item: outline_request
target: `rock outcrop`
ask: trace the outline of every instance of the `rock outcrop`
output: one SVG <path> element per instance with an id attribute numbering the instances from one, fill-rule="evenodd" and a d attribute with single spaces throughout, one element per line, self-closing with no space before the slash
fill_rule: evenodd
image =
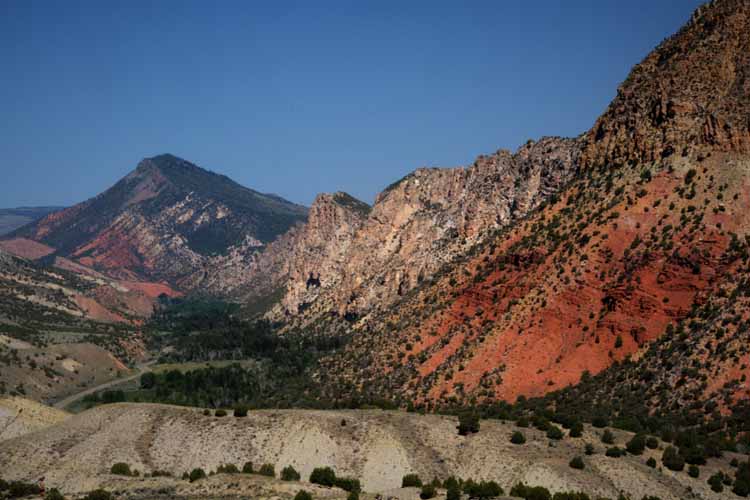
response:
<path id="1" fill-rule="evenodd" d="M 664 162 L 679 156 L 697 158 L 718 151 L 750 152 L 750 117 L 747 113 L 750 103 L 750 20 L 748 0 L 716 0 L 696 10 L 689 23 L 673 36 L 667 39 L 632 70 L 626 81 L 618 89 L 617 96 L 587 135 L 587 146 L 582 155 L 582 163 L 591 166 L 615 166 L 630 162 Z"/>
<path id="2" fill-rule="evenodd" d="M 480 156 L 470 167 L 448 168 L 421 168 L 388 187 L 378 196 L 371 210 L 361 203 L 347 196 L 345 204 L 336 195 L 319 197 L 310 212 L 310 220 L 292 246 L 294 250 L 289 258 L 287 292 L 281 302 L 288 316 L 304 312 L 307 317 L 331 313 L 349 317 L 365 315 L 378 308 L 385 309 L 457 256 L 461 255 L 496 231 L 519 219 L 558 192 L 575 173 L 579 144 L 578 140 L 549 137 L 536 142 L 530 141 L 515 153 L 503 150 L 487 156 Z M 272 245 L 268 251 L 278 251 Z"/>

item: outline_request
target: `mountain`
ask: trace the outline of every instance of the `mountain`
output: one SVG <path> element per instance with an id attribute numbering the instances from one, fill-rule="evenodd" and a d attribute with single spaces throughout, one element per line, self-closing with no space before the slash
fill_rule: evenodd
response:
<path id="1" fill-rule="evenodd" d="M 0 236 L 7 234 L 18 228 L 42 218 L 48 214 L 55 211 L 61 210 L 64 207 L 20 207 L 14 208 L 0 209 Z"/>
<path id="2" fill-rule="evenodd" d="M 6 237 L 11 240 L 31 240 L 50 246 L 55 256 L 61 256 L 116 278 L 138 281 L 164 281 L 177 288 L 197 286 L 215 260 L 220 260 L 238 248 L 249 255 L 306 218 L 306 209 L 274 195 L 262 194 L 239 185 L 225 176 L 212 173 L 174 156 L 166 154 L 143 160 L 136 169 L 100 195 L 64 210 L 53 213 L 34 223 L 19 229 Z"/>
<path id="3" fill-rule="evenodd" d="M 381 239 L 362 253 L 357 272 L 349 274 L 355 286 L 339 285 L 328 303 L 297 324 L 314 325 L 318 332 L 347 330 L 353 339 L 343 352 L 325 359 L 318 376 L 333 398 L 363 393 L 411 402 L 445 406 L 537 396 L 578 383 L 583 376 L 642 359 L 653 341 L 677 335 L 682 350 L 694 346 L 702 355 L 653 355 L 640 366 L 662 381 L 705 376 L 717 382 L 692 385 L 691 398 L 713 400 L 725 409 L 746 396 L 750 362 L 747 358 L 744 295 L 748 250 L 750 163 L 749 57 L 750 1 L 724 0 L 699 8 L 688 24 L 635 67 L 604 114 L 575 144 L 581 148 L 570 169 L 554 165 L 558 178 L 555 195 L 540 196 L 515 218 L 508 218 L 510 198 L 495 192 L 489 196 L 497 215 L 512 224 L 480 224 L 482 237 L 469 242 L 449 258 L 433 260 L 436 268 L 420 277 L 421 261 L 413 260 L 391 267 L 394 260 L 379 260 L 390 248 L 409 249 L 403 238 Z M 434 181 L 416 175 L 395 186 L 402 200 L 413 194 L 425 204 Z M 395 193 L 387 189 L 369 215 L 384 236 L 394 226 L 380 211 Z M 483 213 L 458 195 L 451 207 L 462 214 Z M 374 284 L 358 279 L 372 262 L 381 279 Z M 433 248 L 434 239 L 421 239 L 424 229 L 415 236 L 420 251 Z M 463 182 L 472 197 L 483 190 Z M 508 182 L 487 183 L 495 189 L 508 189 Z M 329 313 L 346 312 L 347 323 Z M 683 388 L 670 394 L 678 402 Z M 601 395 L 616 388 L 602 385 Z M 539 158 L 549 158 L 548 147 Z M 652 409 L 658 398 L 646 402 Z M 459 236 L 471 238 L 470 229 Z"/>
<path id="4" fill-rule="evenodd" d="M 304 324 L 332 314 L 351 319 L 387 309 L 449 262 L 468 251 L 493 233 L 522 218 L 561 189 L 575 173 L 580 140 L 549 137 L 536 141 L 530 141 L 514 153 L 504 150 L 477 158 L 471 166 L 452 168 L 421 168 L 389 186 L 378 195 L 372 207 L 344 193 L 319 196 L 311 206 L 308 223 L 295 229 L 268 247 L 258 262 L 259 275 L 272 268 L 272 286 L 266 286 L 265 291 L 276 289 L 280 300 L 269 316 Z M 255 292 L 245 296 L 250 301 L 263 293 Z"/>

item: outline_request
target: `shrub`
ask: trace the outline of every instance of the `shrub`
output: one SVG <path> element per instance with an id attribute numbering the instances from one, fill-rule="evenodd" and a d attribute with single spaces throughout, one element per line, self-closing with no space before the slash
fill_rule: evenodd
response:
<path id="1" fill-rule="evenodd" d="M 750 483 L 738 479 L 735 480 L 732 492 L 737 495 L 741 497 L 747 497 L 750 493 Z"/>
<path id="2" fill-rule="evenodd" d="M 233 464 L 226 464 L 218 467 L 216 472 L 218 473 L 222 473 L 231 474 L 239 473 L 241 471 Z"/>
<path id="3" fill-rule="evenodd" d="M 6 488 L 8 491 L 8 498 L 19 498 L 32 495 L 36 495 L 41 493 L 41 489 L 37 484 L 31 483 L 27 483 L 19 481 L 12 481 L 7 484 Z"/>
<path id="4" fill-rule="evenodd" d="M 592 420 L 592 426 L 593 426 L 597 428 L 603 428 L 607 426 L 608 425 L 608 421 L 605 416 L 598 415 L 600 416 L 595 416 Z"/>
<path id="5" fill-rule="evenodd" d="M 194 482 L 201 479 L 206 478 L 206 474 L 204 470 L 201 468 L 194 468 L 190 473 L 188 477 L 188 478 L 190 482 Z"/>
<path id="6" fill-rule="evenodd" d="M 203 412 L 202 412 L 204 416 L 209 416 L 211 415 L 211 411 L 208 409 L 204 409 Z"/>
<path id="7" fill-rule="evenodd" d="M 723 492 L 724 488 L 723 481 L 724 483 L 725 475 L 720 471 L 710 477 L 707 482 L 711 487 L 712 491 L 719 493 Z"/>
<path id="8" fill-rule="evenodd" d="M 226 411 L 222 409 L 219 409 L 214 412 L 214 416 L 217 417 L 223 417 L 227 415 L 227 413 Z"/>
<path id="9" fill-rule="evenodd" d="M 156 382 L 156 377 L 154 373 L 150 372 L 146 372 L 141 375 L 140 380 L 141 388 L 146 389 L 150 389 L 154 387 Z"/>
<path id="10" fill-rule="evenodd" d="M 569 436 L 574 438 L 581 437 L 584 428 L 582 423 L 577 421 L 572 424 L 570 429 Z"/>
<path id="11" fill-rule="evenodd" d="M 513 445 L 514 444 L 520 445 L 525 443 L 526 439 L 523 433 L 519 431 L 515 431 L 512 435 L 510 441 Z"/>
<path id="12" fill-rule="evenodd" d="M 299 473 L 290 465 L 282 469 L 280 478 L 285 481 L 299 481 L 301 477 Z"/>
<path id="13" fill-rule="evenodd" d="M 607 448 L 605 454 L 607 457 L 618 458 L 624 456 L 626 452 L 622 449 L 616 446 L 615 447 Z"/>
<path id="14" fill-rule="evenodd" d="M 352 491 L 352 493 L 351 491 L 347 497 L 347 500 L 359 500 L 359 492 L 355 491 Z"/>
<path id="15" fill-rule="evenodd" d="M 131 476 L 133 475 L 130 468 L 128 464 L 120 462 L 121 463 L 116 463 L 111 467 L 110 472 L 112 474 L 126 476 Z"/>
<path id="16" fill-rule="evenodd" d="M 689 476 L 694 478 L 698 478 L 700 474 L 700 470 L 698 466 L 696 465 L 691 465 L 688 469 L 688 474 Z"/>
<path id="17" fill-rule="evenodd" d="M 673 471 L 681 471 L 684 469 L 685 461 L 676 448 L 672 446 L 668 446 L 665 450 L 662 456 L 662 462 L 664 466 Z"/>
<path id="18" fill-rule="evenodd" d="M 583 460 L 580 456 L 576 456 L 569 462 L 569 466 L 574 469 L 583 470 L 585 467 Z"/>
<path id="19" fill-rule="evenodd" d="M 85 500 L 113 500 L 113 495 L 107 491 L 102 489 L 98 489 L 90 492 L 82 499 Z"/>
<path id="20" fill-rule="evenodd" d="M 614 444 L 614 436 L 612 432 L 608 429 L 606 429 L 602 435 L 601 437 L 601 441 L 605 444 Z"/>
<path id="21" fill-rule="evenodd" d="M 732 492 L 741 497 L 747 497 L 750 493 L 750 460 L 739 465 L 735 474 L 734 486 Z"/>
<path id="22" fill-rule="evenodd" d="M 252 462 L 249 461 L 244 464 L 242 469 L 242 473 L 249 474 L 253 473 L 253 466 Z"/>
<path id="23" fill-rule="evenodd" d="M 584 451 L 586 455 L 591 455 L 595 454 L 595 450 L 594 446 L 590 443 L 586 443 L 585 446 Z"/>
<path id="24" fill-rule="evenodd" d="M 645 449 L 646 443 L 646 439 L 645 435 L 641 434 L 635 434 L 626 444 L 626 448 L 629 453 L 635 455 L 641 455 Z"/>
<path id="25" fill-rule="evenodd" d="M 336 479 L 335 472 L 329 467 L 323 467 L 321 468 L 315 468 L 312 472 L 309 479 L 311 483 L 320 485 L 330 487 L 334 486 Z"/>
<path id="26" fill-rule="evenodd" d="M 649 436 L 646 440 L 646 446 L 650 449 L 657 449 L 658 447 L 658 439 L 652 436 Z"/>
<path id="27" fill-rule="evenodd" d="M 246 417 L 248 413 L 248 407 L 243 405 L 239 405 L 234 408 L 233 413 L 234 417 Z"/>
<path id="28" fill-rule="evenodd" d="M 308 492 L 304 490 L 301 490 L 295 495 L 294 500 L 312 500 L 312 495 Z"/>
<path id="29" fill-rule="evenodd" d="M 526 500 L 551 500 L 550 491 L 543 487 L 531 487 L 521 483 L 519 483 L 512 488 L 510 492 L 510 496 L 520 497 Z"/>
<path id="30" fill-rule="evenodd" d="M 546 436 L 551 439 L 555 440 L 559 440 L 563 438 L 564 436 L 562 431 L 558 427 L 554 425 L 550 425 L 547 431 Z"/>
<path id="31" fill-rule="evenodd" d="M 55 488 L 51 488 L 45 495 L 45 500 L 65 500 L 65 497 L 61 494 L 59 490 Z"/>
<path id="32" fill-rule="evenodd" d="M 417 474 L 408 474 L 402 477 L 402 487 L 422 487 L 422 482 L 420 478 Z"/>
<path id="33" fill-rule="evenodd" d="M 458 431 L 459 435 L 465 436 L 469 434 L 479 432 L 480 426 L 479 417 L 476 413 L 472 412 L 466 412 L 459 415 L 459 420 Z"/>
<path id="34" fill-rule="evenodd" d="M 265 476 L 271 477 L 275 477 L 275 468 L 273 464 L 266 463 L 261 466 L 258 471 L 258 474 Z"/>
<path id="35" fill-rule="evenodd" d="M 351 492 L 361 492 L 361 485 L 358 479 L 352 478 L 343 477 L 341 478 L 337 477 L 334 485 L 346 491 Z"/>
<path id="36" fill-rule="evenodd" d="M 461 500 L 461 490 L 459 486 L 457 481 L 447 485 L 447 493 L 446 500 Z"/>
<path id="37" fill-rule="evenodd" d="M 470 479 L 463 484 L 463 491 L 471 498 L 486 499 L 499 496 L 504 493 L 502 488 L 494 481 L 482 481 L 478 483 Z"/>
<path id="38" fill-rule="evenodd" d="M 437 492 L 435 487 L 431 484 L 426 484 L 422 486 L 420 493 L 420 499 L 425 500 L 430 499 L 436 496 Z"/>
<path id="39" fill-rule="evenodd" d="M 651 468 L 655 468 L 657 464 L 655 459 L 652 457 L 651 457 L 646 461 L 646 465 L 650 467 Z"/>

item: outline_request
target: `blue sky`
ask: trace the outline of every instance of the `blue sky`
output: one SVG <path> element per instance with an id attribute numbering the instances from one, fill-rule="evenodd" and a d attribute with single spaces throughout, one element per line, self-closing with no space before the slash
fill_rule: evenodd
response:
<path id="1" fill-rule="evenodd" d="M 520 145 L 527 139 L 547 135 L 574 136 L 588 129 L 607 105 L 632 66 L 687 21 L 700 2 L 691 0 L 583 1 L 363 1 L 321 2 L 60 1 L 0 1 L 0 206 L 72 204 L 101 192 L 135 167 L 140 158 L 168 152 L 228 176 L 249 187 L 308 205 L 317 193 L 344 190 L 368 202 L 385 186 L 419 166 L 453 166 L 471 163 L 477 155 Z"/>

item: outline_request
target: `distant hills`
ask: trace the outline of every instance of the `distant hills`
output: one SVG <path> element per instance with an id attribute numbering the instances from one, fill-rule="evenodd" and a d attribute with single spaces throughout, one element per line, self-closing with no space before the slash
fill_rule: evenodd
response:
<path id="1" fill-rule="evenodd" d="M 0 209 L 0 236 L 7 234 L 22 226 L 38 220 L 52 212 L 60 210 L 64 207 L 51 206 L 47 207 L 21 207 Z"/>
<path id="2" fill-rule="evenodd" d="M 225 176 L 213 173 L 172 155 L 166 154 L 142 160 L 136 169 L 100 195 L 61 211 L 51 214 L 8 235 L 6 239 L 26 239 L 49 245 L 57 256 L 63 256 L 116 278 L 167 282 L 174 287 L 188 289 L 196 282 L 214 257 L 224 256 L 239 248 L 248 253 L 256 251 L 296 224 L 306 219 L 307 209 L 276 196 L 263 194 L 241 186 Z"/>

